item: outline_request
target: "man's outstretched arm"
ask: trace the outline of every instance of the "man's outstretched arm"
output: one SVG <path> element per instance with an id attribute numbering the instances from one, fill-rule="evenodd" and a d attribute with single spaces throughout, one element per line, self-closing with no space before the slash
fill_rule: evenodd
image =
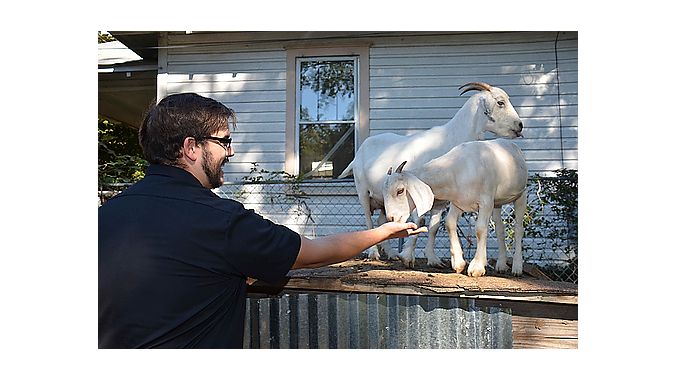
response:
<path id="1" fill-rule="evenodd" d="M 427 228 L 418 229 L 415 223 L 404 223 L 390 222 L 373 229 L 331 235 L 314 239 L 309 239 L 305 237 L 301 237 L 301 244 L 300 251 L 292 269 L 305 268 L 314 268 L 341 262 L 353 258 L 366 249 L 376 244 L 389 239 L 408 237 L 423 232 L 427 232 Z"/>

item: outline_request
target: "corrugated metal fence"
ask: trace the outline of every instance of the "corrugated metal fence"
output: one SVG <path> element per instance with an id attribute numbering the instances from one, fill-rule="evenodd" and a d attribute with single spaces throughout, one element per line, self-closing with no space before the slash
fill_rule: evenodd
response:
<path id="1" fill-rule="evenodd" d="M 349 293 L 285 293 L 278 295 L 263 295 L 251 294 L 247 300 L 244 348 L 316 348 L 321 349 L 348 348 L 512 348 L 512 323 L 511 310 L 494 307 L 478 308 L 473 299 L 444 297 Z"/>

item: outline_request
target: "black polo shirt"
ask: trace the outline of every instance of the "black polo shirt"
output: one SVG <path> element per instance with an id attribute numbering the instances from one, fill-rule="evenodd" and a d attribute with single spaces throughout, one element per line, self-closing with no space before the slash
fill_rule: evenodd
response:
<path id="1" fill-rule="evenodd" d="M 246 288 L 246 276 L 270 282 L 283 278 L 293 265 L 300 248 L 300 236 L 286 227 L 272 223 L 235 201 L 223 199 L 201 185 L 195 177 L 185 170 L 173 166 L 151 165 L 143 179 L 99 208 L 98 258 L 99 304 L 99 348 L 187 347 L 212 348 L 241 348 L 243 343 Z"/>

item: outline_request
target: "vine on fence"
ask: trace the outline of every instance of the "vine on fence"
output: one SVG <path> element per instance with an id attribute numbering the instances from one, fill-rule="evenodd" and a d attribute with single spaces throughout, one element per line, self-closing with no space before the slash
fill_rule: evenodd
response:
<path id="1" fill-rule="evenodd" d="M 534 248 L 542 248 L 543 252 L 548 245 L 551 250 L 559 252 L 567 258 L 567 265 L 561 266 L 553 266 L 548 270 L 562 273 L 554 274 L 558 277 L 567 276 L 577 283 L 578 249 L 578 175 L 577 170 L 564 168 L 555 170 L 556 177 L 546 178 L 536 174 L 532 180 L 532 188 L 535 193 L 535 202 L 527 206 L 527 214 L 524 221 L 526 236 L 536 239 L 540 238 Z M 553 213 L 554 218 L 545 216 Z"/>
<path id="2" fill-rule="evenodd" d="M 533 178 L 533 190 L 536 196 L 536 204 L 529 204 L 525 223 L 527 234 L 531 237 L 542 237 L 551 242 L 552 248 L 560 250 L 570 257 L 577 256 L 578 185 L 577 170 L 559 169 L 554 172 L 558 175 L 553 178 L 544 178 L 536 174 Z M 544 216 L 546 210 L 554 214 L 557 218 L 548 218 Z"/>
<path id="3" fill-rule="evenodd" d="M 271 194 L 270 202 L 274 203 L 277 198 L 284 197 L 305 198 L 309 197 L 307 193 L 303 191 L 300 187 L 303 177 L 294 175 L 284 171 L 270 171 L 259 167 L 257 162 L 252 162 L 252 166 L 249 175 L 243 177 L 243 181 L 250 182 L 251 184 L 278 183 L 283 183 L 288 186 L 283 194 L 277 193 Z M 243 197 L 247 194 L 246 190 L 242 189 L 235 196 Z"/>
<path id="4" fill-rule="evenodd" d="M 295 215 L 299 217 L 306 216 L 305 225 L 311 221 L 314 223 L 312 216 L 312 211 L 305 200 L 309 195 L 301 189 L 302 176 L 296 176 L 284 171 L 270 171 L 259 167 L 257 162 L 252 162 L 252 166 L 249 175 L 243 177 L 243 181 L 249 182 L 251 184 L 284 184 L 284 192 L 267 192 L 266 194 L 271 204 L 280 203 L 286 203 L 290 198 L 296 203 Z M 249 191 L 244 186 L 233 195 L 239 199 L 244 199 L 249 195 Z"/>

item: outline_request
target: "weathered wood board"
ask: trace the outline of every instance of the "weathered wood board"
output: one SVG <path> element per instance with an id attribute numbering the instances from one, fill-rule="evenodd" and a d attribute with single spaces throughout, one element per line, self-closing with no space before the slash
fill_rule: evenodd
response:
<path id="1" fill-rule="evenodd" d="M 270 291 L 278 290 L 337 291 L 417 295 L 445 295 L 459 297 L 464 297 L 559 303 L 577 305 L 577 284 L 541 279 L 544 275 L 532 266 L 526 265 L 524 276 L 514 277 L 509 274 L 498 274 L 488 268 L 486 275 L 481 277 L 468 277 L 467 275 L 454 273 L 451 268 L 439 269 L 427 267 L 425 259 L 416 259 L 415 269 L 406 269 L 400 261 L 368 261 L 360 258 L 321 268 L 293 270 L 289 272 L 285 281 L 275 284 L 269 284 L 258 281 L 250 281 L 250 289 Z"/>

